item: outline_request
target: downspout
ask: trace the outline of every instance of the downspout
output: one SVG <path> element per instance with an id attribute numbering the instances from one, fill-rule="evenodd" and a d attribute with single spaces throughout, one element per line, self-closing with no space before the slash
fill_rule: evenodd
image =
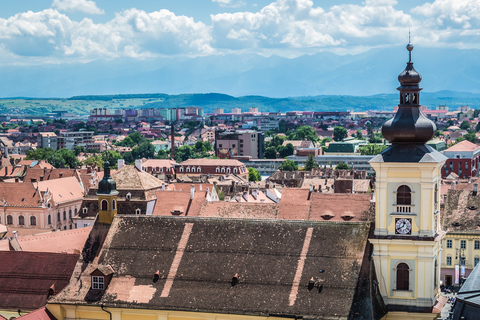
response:
<path id="1" fill-rule="evenodd" d="M 104 305 L 102 303 L 101 307 L 102 311 L 104 311 L 108 313 L 109 315 L 110 320 L 112 320 L 112 316 L 111 312 L 107 311 L 109 310 L 104 309 Z"/>

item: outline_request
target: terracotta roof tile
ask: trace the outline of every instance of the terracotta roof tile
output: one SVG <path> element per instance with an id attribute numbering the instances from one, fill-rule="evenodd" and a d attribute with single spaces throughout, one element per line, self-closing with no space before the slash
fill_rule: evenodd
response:
<path id="1" fill-rule="evenodd" d="M 445 152 L 453 152 L 470 151 L 474 151 L 480 149 L 480 146 L 473 143 L 467 140 L 464 140 L 445 150 Z"/>
<path id="2" fill-rule="evenodd" d="M 52 314 L 51 314 L 49 310 L 44 307 L 43 307 L 34 311 L 22 316 L 16 318 L 16 319 L 29 320 L 57 320 L 57 318 Z"/>
<path id="3" fill-rule="evenodd" d="M 74 177 L 69 177 L 65 178 L 62 178 L 38 182 L 38 185 L 39 190 L 44 193 L 49 192 L 52 196 L 56 204 L 70 202 L 83 199 L 84 195 L 84 191 L 81 186 L 78 180 Z M 34 183 L 35 186 L 37 183 Z"/>
<path id="4" fill-rule="evenodd" d="M 284 188 L 282 192 L 282 197 L 280 202 L 279 213 L 279 219 L 287 219 L 304 220 L 308 220 L 310 205 L 310 201 L 306 199 L 308 199 L 309 189 Z"/>
<path id="5" fill-rule="evenodd" d="M 32 183 L 14 183 L 0 182 L 0 201 L 7 200 L 7 206 L 26 207 L 41 207 L 42 198 L 40 194 L 37 190 Z"/>

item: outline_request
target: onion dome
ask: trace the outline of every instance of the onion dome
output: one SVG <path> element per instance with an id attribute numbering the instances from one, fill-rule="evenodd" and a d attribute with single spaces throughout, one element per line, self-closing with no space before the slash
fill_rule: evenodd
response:
<path id="1" fill-rule="evenodd" d="M 98 194 L 113 195 L 118 194 L 118 192 L 116 189 L 116 184 L 115 180 L 111 177 L 110 170 L 110 165 L 108 161 L 105 161 L 104 166 L 104 175 L 103 179 L 99 182 L 98 187 L 97 196 Z"/>
<path id="2" fill-rule="evenodd" d="M 400 91 L 400 104 L 397 112 L 393 118 L 384 123 L 382 129 L 382 133 L 385 139 L 389 141 L 393 144 L 401 143 L 408 143 L 423 144 L 428 141 L 434 136 L 436 129 L 436 125 L 422 114 L 420 107 L 420 92 L 422 89 L 419 85 L 422 78 L 420 74 L 415 70 L 411 61 L 411 52 L 413 49 L 413 45 L 409 43 L 406 48 L 409 52 L 409 61 L 404 71 L 398 77 L 401 86 L 396 89 Z"/>

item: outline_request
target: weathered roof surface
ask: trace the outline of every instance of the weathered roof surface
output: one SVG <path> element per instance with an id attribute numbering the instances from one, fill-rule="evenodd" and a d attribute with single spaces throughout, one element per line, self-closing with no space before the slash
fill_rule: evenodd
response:
<path id="1" fill-rule="evenodd" d="M 311 205 L 309 219 L 310 220 L 353 221 L 374 221 L 374 203 L 371 202 L 371 194 L 334 194 L 312 193 L 311 198 Z"/>
<path id="2" fill-rule="evenodd" d="M 163 182 L 150 174 L 146 172 L 138 170 L 135 166 L 131 165 L 125 165 L 120 169 L 115 172 L 112 171 L 112 177 L 116 182 L 117 190 L 128 189 L 133 190 L 137 189 L 146 190 L 162 187 Z"/>
<path id="3" fill-rule="evenodd" d="M 71 177 L 62 178 L 43 181 L 38 182 L 38 188 L 40 191 L 45 192 L 48 190 L 56 204 L 66 203 L 83 199 L 84 195 L 84 191 L 81 186 L 79 182 L 75 177 L 71 176 Z M 34 185 L 37 185 L 35 182 Z"/>
<path id="4" fill-rule="evenodd" d="M 449 189 L 447 192 L 447 197 L 444 211 L 443 209 L 442 223 L 443 229 L 447 231 L 447 232 L 462 233 L 480 232 L 480 194 L 473 195 L 473 187 L 471 183 L 468 187 L 462 190 L 455 190 Z"/>
<path id="5" fill-rule="evenodd" d="M 39 191 L 36 189 L 32 183 L 12 183 L 0 182 L 0 201 L 6 200 L 7 206 L 28 207 L 41 207 L 42 198 Z"/>
<path id="6" fill-rule="evenodd" d="M 5 251 L 0 253 L 0 309 L 7 310 L 34 310 L 46 305 L 47 299 L 47 295 L 50 287 L 54 284 L 56 292 L 63 289 L 69 282 L 69 280 L 79 256 L 78 254 L 48 253 Z"/>
<path id="7" fill-rule="evenodd" d="M 16 319 L 29 320 L 57 320 L 57 318 L 51 314 L 49 310 L 44 307 L 43 307 L 34 311 L 22 316 L 16 318 Z"/>
<path id="8" fill-rule="evenodd" d="M 369 257 L 367 241 L 370 223 L 280 221 L 235 219 L 211 219 L 150 216 L 130 216 L 116 215 L 105 238 L 106 227 L 96 223 L 82 255 L 78 262 L 70 284 L 50 302 L 83 305 L 103 305 L 107 307 L 118 307 L 259 315 L 294 315 L 314 319 L 373 318 L 369 287 Z M 98 266 L 108 264 L 116 270 L 105 292 L 91 289 L 91 274 Z M 315 289 L 309 291 L 306 285 L 311 277 L 320 276 L 324 287 L 320 293 Z M 232 287 L 232 278 L 238 272 L 239 283 Z M 154 281 L 154 274 L 159 271 L 159 281 Z M 325 269 L 325 273 L 319 274 L 319 269 Z"/>
<path id="9" fill-rule="evenodd" d="M 35 179 L 36 181 L 40 181 L 43 175 L 43 180 L 48 180 L 57 179 L 61 177 L 66 178 L 64 177 L 68 177 L 79 176 L 75 169 L 66 169 L 68 168 L 56 169 L 52 168 L 47 170 L 46 168 L 35 167 L 31 168 L 29 167 L 24 178 L 24 182 L 31 182 L 32 179 Z"/>
<path id="10" fill-rule="evenodd" d="M 478 319 L 478 315 L 480 314 L 480 297 L 478 293 L 480 289 L 480 267 L 477 265 L 472 271 L 456 296 L 456 300 L 453 311 L 452 319 L 456 320 L 467 319 Z"/>
<path id="11" fill-rule="evenodd" d="M 159 191 L 155 194 L 157 195 L 157 200 L 154 208 L 153 215 L 172 216 L 172 211 L 176 211 L 178 215 L 198 216 L 201 208 L 206 198 L 206 191 L 200 192 L 195 192 L 192 201 L 190 201 L 191 196 L 191 192 L 181 191 Z"/>
<path id="12" fill-rule="evenodd" d="M 172 167 L 177 164 L 175 161 L 167 159 L 149 159 L 145 161 L 142 164 L 143 167 L 154 167 L 152 168 L 159 167 Z"/>
<path id="13" fill-rule="evenodd" d="M 75 253 L 79 254 L 83 248 L 89 233 L 92 227 L 86 227 L 84 228 L 51 232 L 45 232 L 48 230 L 43 229 L 43 233 L 25 236 L 17 236 L 17 240 L 23 251 L 34 252 L 68 253 Z M 0 241 L 0 251 L 9 251 L 8 240 Z"/>
<path id="14" fill-rule="evenodd" d="M 262 219 L 277 219 L 279 212 L 279 204 L 272 204 L 246 203 L 244 202 L 240 203 L 219 201 L 217 202 L 205 202 L 199 214 L 200 217 L 208 217 L 231 218 L 239 218 Z"/>
<path id="15" fill-rule="evenodd" d="M 282 197 L 280 202 L 279 213 L 279 218 L 282 219 L 308 220 L 310 205 L 310 200 L 308 200 L 308 196 L 310 192 L 308 189 L 284 188 L 282 192 Z"/>

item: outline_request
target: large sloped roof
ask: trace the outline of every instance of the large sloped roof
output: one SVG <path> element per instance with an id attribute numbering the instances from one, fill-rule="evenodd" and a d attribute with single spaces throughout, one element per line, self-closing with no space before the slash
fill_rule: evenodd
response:
<path id="1" fill-rule="evenodd" d="M 300 316 L 313 319 L 342 319 L 360 317 L 364 319 L 373 319 L 369 288 L 370 265 L 367 239 L 370 227 L 370 223 L 292 221 L 239 219 L 228 219 L 117 215 L 109 229 L 103 225 L 96 223 L 68 286 L 50 302 L 55 303 L 117 307 L 257 315 Z M 110 265 L 115 272 L 105 292 L 91 289 L 91 272 L 103 265 Z M 323 282 L 323 291 L 308 290 L 306 285 L 310 278 L 320 276 Z M 231 278 L 238 273 L 239 282 L 233 287 Z M 159 281 L 154 281 L 154 274 L 158 271 Z M 319 274 L 319 269 L 325 269 L 325 273 Z"/>

